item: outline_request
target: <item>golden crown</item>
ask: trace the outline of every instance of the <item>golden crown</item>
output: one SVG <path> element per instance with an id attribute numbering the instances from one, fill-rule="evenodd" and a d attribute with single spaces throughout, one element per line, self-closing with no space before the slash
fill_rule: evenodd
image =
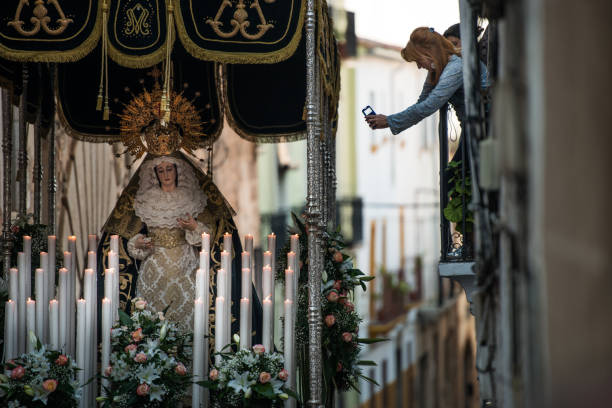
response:
<path id="1" fill-rule="evenodd" d="M 162 111 L 162 88 L 156 83 L 151 91 L 144 89 L 142 93 L 132 99 L 120 116 L 120 131 L 122 141 L 130 153 L 137 158 L 141 157 L 145 151 L 155 155 L 168 155 L 182 148 L 190 154 L 201 145 L 204 134 L 200 115 L 192 103 L 181 94 L 171 91 L 168 96 L 168 110 L 170 114 L 168 119 L 167 111 Z"/>

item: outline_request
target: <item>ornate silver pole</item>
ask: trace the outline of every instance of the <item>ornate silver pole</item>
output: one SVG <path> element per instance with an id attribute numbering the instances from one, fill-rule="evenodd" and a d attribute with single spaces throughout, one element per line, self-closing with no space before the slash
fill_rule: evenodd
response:
<path id="1" fill-rule="evenodd" d="M 333 128 L 330 135 L 331 141 L 331 169 L 332 191 L 331 195 L 332 199 L 332 222 L 335 227 L 338 221 L 337 218 L 336 205 L 337 197 L 337 184 L 336 161 L 336 136 L 334 133 Z"/>
<path id="2" fill-rule="evenodd" d="M 328 100 L 319 83 L 319 92 L 321 92 L 321 99 L 320 103 L 321 109 L 321 137 L 319 141 L 322 164 L 321 171 L 322 171 L 320 184 L 321 206 L 322 217 L 321 218 L 322 224 L 326 226 L 329 220 L 329 180 L 327 176 L 329 165 L 329 154 L 327 142 L 327 117 L 329 106 Z"/>
<path id="3" fill-rule="evenodd" d="M 319 91 L 316 80 L 317 65 L 315 48 L 316 40 L 315 29 L 316 19 L 315 0 L 307 0 L 306 23 L 306 60 L 307 76 L 306 80 L 307 92 L 307 174 L 308 179 L 307 208 L 308 244 L 309 272 L 308 282 L 309 290 L 309 306 L 308 311 L 309 333 L 309 398 L 307 402 L 308 406 L 317 408 L 322 406 L 321 396 L 322 392 L 321 323 L 321 294 L 322 258 L 319 233 L 321 216 L 320 207 L 320 165 L 319 146 L 320 142 Z"/>
<path id="4" fill-rule="evenodd" d="M 2 243 L 4 274 L 1 278 L 7 283 L 8 272 L 11 265 L 11 254 L 14 243 L 11 231 L 11 209 L 12 205 L 11 188 L 12 173 L 11 169 L 12 155 L 12 123 L 13 119 L 10 92 L 6 89 L 1 89 L 2 101 L 2 109 L 3 139 L 2 143 L 3 155 L 3 220 Z"/>
<path id="5" fill-rule="evenodd" d="M 19 109 L 19 141 L 18 164 L 19 201 L 19 210 L 20 214 L 25 215 L 27 211 L 26 205 L 27 189 L 27 137 L 28 125 L 26 119 L 28 80 L 28 67 L 25 62 L 22 66 L 22 84 L 23 82 L 22 92 Z"/>
<path id="6" fill-rule="evenodd" d="M 55 235 L 56 213 L 56 201 L 57 183 L 55 167 L 56 156 L 55 135 L 55 95 L 53 95 L 50 101 L 52 110 L 50 127 L 48 137 L 48 185 L 48 218 L 47 223 L 50 234 Z M 56 67 L 55 62 L 50 65 L 50 76 L 53 84 L 55 83 Z"/>
<path id="7" fill-rule="evenodd" d="M 42 151 L 41 147 L 42 125 L 42 89 L 39 94 L 34 133 L 34 162 L 33 171 L 34 191 L 34 195 L 33 199 L 34 203 L 34 223 L 40 224 L 41 220 L 42 187 L 43 170 L 42 169 Z M 42 68 L 39 62 L 37 65 L 37 75 L 39 84 L 42 84 Z"/>

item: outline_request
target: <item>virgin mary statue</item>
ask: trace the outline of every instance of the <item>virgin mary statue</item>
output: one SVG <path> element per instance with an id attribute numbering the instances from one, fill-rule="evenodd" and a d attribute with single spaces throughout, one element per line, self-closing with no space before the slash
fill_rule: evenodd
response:
<path id="1" fill-rule="evenodd" d="M 186 330 L 190 330 L 193 324 L 193 310 L 195 294 L 195 274 L 200 262 L 198 253 L 201 245 L 201 233 L 210 233 L 210 264 L 211 276 L 209 300 L 210 311 L 214 313 L 215 275 L 220 265 L 220 254 L 223 249 L 223 234 L 232 233 L 232 332 L 238 332 L 239 301 L 241 292 L 240 265 L 241 243 L 233 218 L 234 212 L 211 179 L 178 148 L 185 147 L 186 140 L 193 128 L 185 125 L 178 118 L 164 126 L 155 117 L 143 119 L 144 126 L 135 125 L 139 137 L 135 139 L 124 138 L 124 142 L 130 151 L 134 151 L 134 143 L 143 143 L 136 148 L 148 153 L 119 198 L 104 227 L 98 250 L 98 271 L 104 271 L 108 266 L 108 255 L 111 235 L 120 235 L 119 257 L 120 307 L 129 312 L 132 299 L 137 296 L 145 299 L 153 311 L 161 312 L 167 309 L 166 317 Z M 260 327 L 261 305 L 255 295 L 253 301 L 253 327 Z M 135 120 L 138 116 L 123 115 L 122 120 Z M 99 293 L 103 292 L 103 278 L 99 277 Z M 258 341 L 261 334 L 255 333 L 254 341 Z M 143 107 L 139 106 L 138 115 L 142 114 Z M 151 96 L 145 100 L 156 100 Z M 213 314 L 209 321 L 214 322 Z"/>

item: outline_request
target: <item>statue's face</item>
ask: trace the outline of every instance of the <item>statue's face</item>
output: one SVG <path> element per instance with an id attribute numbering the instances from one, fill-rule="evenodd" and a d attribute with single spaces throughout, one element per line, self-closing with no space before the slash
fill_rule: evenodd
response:
<path id="1" fill-rule="evenodd" d="M 161 184 L 161 188 L 165 191 L 173 191 L 176 187 L 176 177 L 177 177 L 175 165 L 169 162 L 162 162 L 154 168 Z"/>

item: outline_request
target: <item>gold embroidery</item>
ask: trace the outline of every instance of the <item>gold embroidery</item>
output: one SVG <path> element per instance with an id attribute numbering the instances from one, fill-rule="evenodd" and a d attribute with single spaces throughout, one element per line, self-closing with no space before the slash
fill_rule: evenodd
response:
<path id="1" fill-rule="evenodd" d="M 149 228 L 149 236 L 152 240 L 154 246 L 158 246 L 166 248 L 173 248 L 186 243 L 185 235 L 185 231 L 181 229 L 177 228 Z"/>
<path id="2" fill-rule="evenodd" d="M 224 24 L 220 20 L 224 11 L 228 6 L 232 8 L 232 2 L 229 0 L 223 0 L 217 13 L 214 19 L 207 19 L 206 23 L 210 25 L 217 35 L 226 39 L 234 37 L 240 32 L 244 38 L 251 40 L 256 40 L 262 37 L 268 31 L 275 26 L 267 22 L 258 0 L 253 0 L 249 8 L 255 8 L 259 19 L 259 24 L 255 27 L 259 30 L 254 34 L 247 33 L 247 29 L 250 25 L 248 18 L 248 13 L 245 8 L 244 0 L 239 0 L 230 23 L 234 27 L 230 32 L 223 32 L 220 28 Z M 268 3 L 273 3 L 277 0 L 264 0 Z"/>
<path id="3" fill-rule="evenodd" d="M 29 19 L 35 26 L 30 30 L 23 30 L 24 21 L 21 20 L 21 13 L 24 5 L 29 5 L 29 0 L 20 0 L 16 10 L 14 19 L 8 23 L 8 26 L 12 26 L 17 32 L 24 36 L 28 37 L 36 35 L 40 31 L 41 27 L 48 35 L 58 35 L 62 33 L 73 20 L 65 17 L 65 15 L 60 5 L 58 0 L 48 0 L 47 3 L 55 7 L 56 10 L 60 17 L 60 18 L 55 21 L 61 26 L 55 29 L 51 29 L 48 25 L 51 20 L 51 18 L 47 15 L 48 11 L 44 4 L 44 0 L 36 0 L 34 8 L 32 12 L 33 16 Z"/>
<path id="4" fill-rule="evenodd" d="M 150 22 L 147 20 L 150 14 L 148 10 L 143 7 L 139 2 L 135 6 L 127 10 L 126 12 L 128 19 L 126 25 L 124 29 L 124 33 L 129 36 L 134 35 L 142 35 L 147 36 L 151 34 L 150 27 Z"/>

